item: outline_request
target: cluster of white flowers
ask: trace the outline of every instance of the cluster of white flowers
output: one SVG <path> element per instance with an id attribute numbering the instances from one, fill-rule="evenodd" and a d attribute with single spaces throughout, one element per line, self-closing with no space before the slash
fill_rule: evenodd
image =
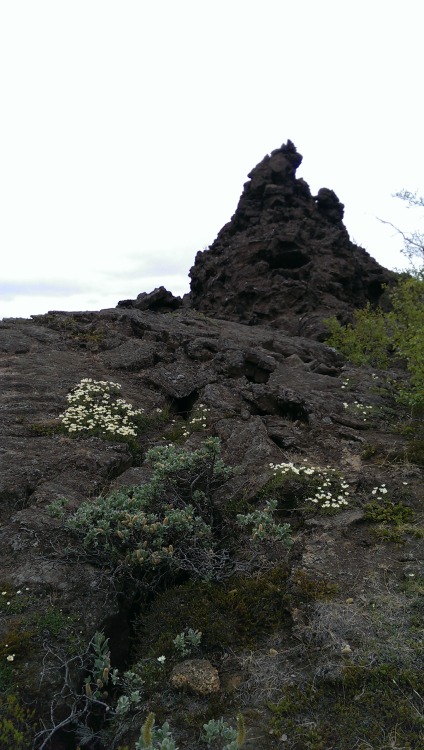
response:
<path id="1" fill-rule="evenodd" d="M 306 502 L 310 502 L 326 510 L 338 510 L 344 506 L 348 506 L 349 489 L 349 485 L 341 475 L 336 470 L 329 467 L 324 468 L 311 466 L 295 466 L 291 461 L 290 463 L 274 464 L 268 464 L 273 471 L 274 476 L 296 475 L 306 478 L 313 478 L 311 485 L 312 492 L 308 496 L 304 498 Z"/>
<path id="2" fill-rule="evenodd" d="M 294 474 L 299 475 L 303 474 L 309 476 L 307 475 L 312 475 L 319 471 L 316 467 L 312 467 L 302 466 L 297 467 L 291 462 L 287 463 L 276 464 L 270 463 L 269 465 L 273 472 L 275 477 L 278 474 L 284 475 L 290 472 Z"/>
<path id="3" fill-rule="evenodd" d="M 383 495 L 387 494 L 388 491 L 384 482 L 379 486 L 377 486 L 372 489 L 372 493 L 371 494 L 375 496 L 377 500 L 381 500 L 383 499 Z M 405 484 L 407 483 L 402 483 Z"/>
<path id="4" fill-rule="evenodd" d="M 341 387 L 342 390 L 349 388 L 350 384 L 350 380 L 351 379 L 347 378 L 343 380 Z"/>
<path id="5" fill-rule="evenodd" d="M 363 421 L 367 421 L 367 417 L 369 413 L 373 408 L 371 405 L 365 405 L 357 401 L 356 401 L 351 404 L 344 402 L 343 405 L 345 409 L 351 408 L 353 410 L 363 418 Z"/>
<path id="6" fill-rule="evenodd" d="M 118 435 L 126 437 L 135 437 L 137 433 L 137 425 L 135 420 L 143 414 L 143 409 L 133 409 L 132 405 L 117 397 L 121 389 L 121 384 L 107 381 L 96 381 L 90 378 L 84 378 L 67 397 L 69 406 L 64 413 L 59 416 L 64 426 L 70 434 L 86 432 L 98 432 L 108 435 Z"/>
<path id="7" fill-rule="evenodd" d="M 207 425 L 207 415 L 210 409 L 206 407 L 203 403 L 197 404 L 197 406 L 191 418 L 188 422 L 186 427 L 182 434 L 184 437 L 188 437 L 193 431 L 197 431 L 202 429 L 206 429 Z"/>

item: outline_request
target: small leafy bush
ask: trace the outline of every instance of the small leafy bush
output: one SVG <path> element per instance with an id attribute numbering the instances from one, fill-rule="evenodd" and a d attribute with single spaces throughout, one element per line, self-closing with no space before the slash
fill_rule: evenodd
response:
<path id="1" fill-rule="evenodd" d="M 177 635 L 174 639 L 173 643 L 178 653 L 183 657 L 189 655 L 192 651 L 197 649 L 200 646 L 202 635 L 201 631 L 195 630 L 193 628 L 189 628 Z"/>
<path id="2" fill-rule="evenodd" d="M 238 713 L 237 720 L 237 729 L 232 728 L 223 718 L 217 719 L 212 719 L 207 723 L 203 725 L 204 732 L 201 738 L 209 747 L 218 748 L 222 748 L 222 750 L 236 750 L 244 745 L 245 737 L 245 728 L 243 716 Z M 221 744 L 225 741 L 225 745 Z"/>
<path id="3" fill-rule="evenodd" d="M 263 510 L 255 510 L 250 513 L 237 515 L 237 520 L 240 526 L 251 526 L 251 533 L 253 540 L 261 541 L 268 540 L 282 541 L 287 546 L 291 546 L 292 542 L 290 535 L 291 527 L 289 524 L 279 524 L 274 519 L 274 514 L 277 508 L 277 500 L 268 500 Z"/>
<path id="4" fill-rule="evenodd" d="M 343 327 L 335 317 L 325 321 L 330 333 L 327 343 L 340 351 L 352 362 L 359 365 L 363 364 L 387 368 L 394 356 L 405 363 L 409 374 L 409 382 L 399 388 L 398 397 L 400 401 L 413 408 L 422 408 L 424 404 L 424 280 L 421 276 L 415 277 L 406 274 L 389 293 L 392 308 L 390 312 L 383 312 L 380 308 L 374 309 L 369 305 L 365 308 L 355 312 L 353 323 Z"/>
<path id="5" fill-rule="evenodd" d="M 214 533 L 217 521 L 213 498 L 213 493 L 229 476 L 230 471 L 223 463 L 220 457 L 220 441 L 216 438 L 207 438 L 198 450 L 190 451 L 180 446 L 170 445 L 157 447 L 148 452 L 147 459 L 152 465 L 152 477 L 146 484 L 118 490 L 105 498 L 101 497 L 83 504 L 67 522 L 66 526 L 77 534 L 85 548 L 96 553 L 101 559 L 110 561 L 114 566 L 123 565 L 135 571 L 146 580 L 154 578 L 172 570 L 185 569 L 199 575 L 209 575 L 213 567 L 217 544 Z"/>
<path id="6" fill-rule="evenodd" d="M 142 728 L 139 739 L 135 746 L 136 750 L 178 750 L 171 733 L 169 724 L 166 720 L 161 727 L 155 727 L 155 715 L 151 712 L 148 716 Z"/>
<path id="7" fill-rule="evenodd" d="M 369 304 L 363 309 L 355 311 L 353 324 L 342 325 L 335 317 L 324 320 L 329 330 L 330 336 L 326 343 L 335 348 L 343 354 L 352 362 L 357 365 L 366 364 L 384 369 L 388 366 L 390 359 L 390 352 L 391 338 L 389 332 L 387 315 L 380 309 L 374 310 Z"/>

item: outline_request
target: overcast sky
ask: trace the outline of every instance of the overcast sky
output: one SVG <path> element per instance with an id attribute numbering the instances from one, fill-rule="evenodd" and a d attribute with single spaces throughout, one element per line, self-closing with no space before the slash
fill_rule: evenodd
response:
<path id="1" fill-rule="evenodd" d="M 321 186 L 333 189 L 345 206 L 345 223 L 352 238 L 388 268 L 405 266 L 399 237 L 376 218 L 382 217 L 405 229 L 417 228 L 422 217 L 390 196 L 402 188 L 424 193 L 422 95 L 423 0 L 260 0 L 0 0 L 0 249 L 0 317 L 23 316 L 55 310 L 93 310 L 115 306 L 119 299 L 133 298 L 162 284 L 178 295 L 189 290 L 188 272 L 197 251 L 211 244 L 235 210 L 247 173 L 269 152 L 291 138 L 304 158 L 297 175 L 305 179 L 315 194 Z"/>

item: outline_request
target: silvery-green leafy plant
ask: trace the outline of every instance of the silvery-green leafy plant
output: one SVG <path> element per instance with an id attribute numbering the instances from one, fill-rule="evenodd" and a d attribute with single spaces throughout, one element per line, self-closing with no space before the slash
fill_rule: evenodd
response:
<path id="1" fill-rule="evenodd" d="M 106 497 L 99 497 L 83 504 L 66 522 L 67 529 L 72 530 L 86 549 L 96 554 L 99 559 L 115 566 L 124 566 L 144 579 L 146 585 L 166 573 L 179 569 L 184 569 L 201 576 L 208 575 L 212 572 L 217 551 L 217 541 L 214 534 L 215 516 L 213 493 L 230 476 L 220 457 L 220 441 L 216 438 L 207 438 L 199 448 L 193 451 L 172 444 L 152 449 L 147 454 L 147 460 L 152 466 L 151 480 L 143 485 L 116 490 Z"/>
<path id="2" fill-rule="evenodd" d="M 174 638 L 173 643 L 178 653 L 183 657 L 189 655 L 192 651 L 197 649 L 200 645 L 203 632 L 189 628 L 180 633 Z"/>
<path id="3" fill-rule="evenodd" d="M 161 727 L 155 727 L 155 715 L 151 711 L 142 727 L 139 738 L 135 745 L 136 750 L 178 750 L 171 733 L 169 724 L 166 720 Z"/>
<path id="4" fill-rule="evenodd" d="M 245 727 L 243 715 L 237 714 L 237 728 L 232 728 L 223 718 L 217 719 L 211 719 L 208 723 L 203 725 L 203 733 L 200 739 L 209 746 L 207 747 L 220 748 L 223 750 L 237 750 L 244 744 L 245 738 Z"/>
<path id="5" fill-rule="evenodd" d="M 250 526 L 252 539 L 257 541 L 272 540 L 282 541 L 287 546 L 291 546 L 292 542 L 290 536 L 291 526 L 288 524 L 280 524 L 275 521 L 274 514 L 277 508 L 277 500 L 268 500 L 265 505 L 264 509 L 259 509 L 247 514 L 238 514 L 237 517 L 238 524 L 242 526 Z"/>

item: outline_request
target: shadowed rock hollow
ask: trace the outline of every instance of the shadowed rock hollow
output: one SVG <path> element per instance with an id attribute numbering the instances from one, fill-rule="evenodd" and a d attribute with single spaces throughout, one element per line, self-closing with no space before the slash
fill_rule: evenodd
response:
<path id="1" fill-rule="evenodd" d="M 222 229 L 209 249 L 198 253 L 191 271 L 191 306 L 205 313 L 251 325 L 265 324 L 281 328 L 293 334 L 323 338 L 322 318 L 329 314 L 336 314 L 346 321 L 354 307 L 377 303 L 382 293 L 382 286 L 390 281 L 392 274 L 382 267 L 362 248 L 352 243 L 342 220 L 344 207 L 332 190 L 323 188 L 313 197 L 305 180 L 296 178 L 296 171 L 303 159 L 289 140 L 285 145 L 266 156 L 250 173 L 234 216 Z"/>

